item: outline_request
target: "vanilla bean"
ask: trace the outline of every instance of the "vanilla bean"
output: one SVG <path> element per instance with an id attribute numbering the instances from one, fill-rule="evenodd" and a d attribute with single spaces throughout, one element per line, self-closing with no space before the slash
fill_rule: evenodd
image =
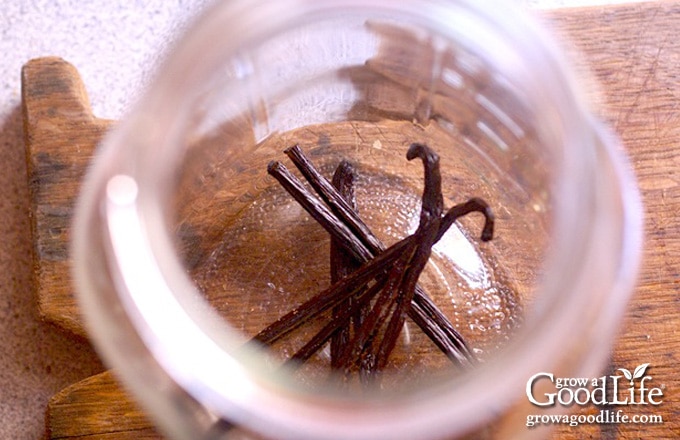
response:
<path id="1" fill-rule="evenodd" d="M 374 256 L 345 224 L 339 220 L 326 206 L 305 188 L 302 184 L 284 165 L 277 161 L 269 163 L 268 171 L 295 200 L 346 250 L 352 254 L 359 261 L 364 262 L 373 258 Z"/>
<path id="2" fill-rule="evenodd" d="M 272 161 L 268 166 L 268 173 L 274 177 L 281 185 L 316 221 L 334 237 L 343 248 L 353 253 L 356 258 L 363 262 L 372 258 L 373 256 L 363 245 L 346 225 L 340 221 L 322 202 L 312 195 L 294 175 L 281 163 L 277 161 Z"/>
<path id="3" fill-rule="evenodd" d="M 378 369 L 384 368 L 388 358 L 395 345 L 405 321 L 406 313 L 410 310 L 418 279 L 429 260 L 431 249 L 435 242 L 439 231 L 443 207 L 443 199 L 441 191 L 441 177 L 439 167 L 439 157 L 431 150 L 420 144 L 412 144 L 407 153 L 407 159 L 421 158 L 423 162 L 425 173 L 420 220 L 418 228 L 414 234 L 417 238 L 414 251 L 399 287 L 399 292 L 396 299 L 397 304 L 377 353 L 375 357 Z"/>
<path id="4" fill-rule="evenodd" d="M 329 206 L 339 207 L 337 213 L 346 224 L 359 236 L 358 240 L 367 246 L 349 249 L 361 262 L 371 258 L 366 255 L 376 255 L 383 250 L 384 246 L 356 214 L 353 209 L 347 209 L 346 203 L 322 175 L 317 171 L 298 146 L 294 146 L 285 151 L 316 191 L 328 202 Z M 472 359 L 472 353 L 467 347 L 462 337 L 455 329 L 446 316 L 439 312 L 438 308 L 418 285 L 415 292 L 414 301 L 420 307 L 411 307 L 408 314 L 425 333 L 452 361 L 459 362 L 463 358 Z M 340 243 L 357 243 L 345 235 L 346 231 L 334 227 L 336 223 L 325 219 L 319 220 L 320 215 L 312 212 L 316 203 L 305 202 L 300 204 L 333 236 L 341 238 Z M 297 201 L 312 197 L 308 192 L 298 181 L 298 185 L 283 185 Z M 450 222 L 440 228 L 437 240 L 443 235 L 453 222 Z M 421 144 L 414 144 L 409 148 L 423 148 Z M 294 177 L 287 172 L 284 176 L 288 178 Z M 296 195 L 290 191 L 297 191 Z M 494 221 L 488 222 L 492 225 Z"/>
<path id="5" fill-rule="evenodd" d="M 360 327 L 364 315 L 362 307 L 355 307 L 355 303 L 362 292 L 358 292 L 342 303 L 334 307 L 332 313 L 333 321 L 338 320 L 340 316 L 344 316 L 345 310 L 354 310 L 353 315 L 348 317 L 347 321 L 332 334 L 330 346 L 331 368 L 336 369 L 340 367 L 338 360 L 342 348 L 349 343 L 351 327 L 351 323 L 355 329 Z M 361 263 L 345 250 L 335 237 L 331 235 L 330 250 L 330 261 L 331 283 L 332 285 L 360 267 Z M 335 170 L 332 180 L 333 187 L 353 212 L 357 210 L 354 187 L 355 171 L 349 162 L 343 160 Z"/>
<path id="6" fill-rule="evenodd" d="M 425 172 L 425 181 L 419 226 L 413 235 L 415 239 L 412 247 L 406 250 L 390 272 L 386 285 L 367 319 L 373 326 L 360 333 L 364 340 L 359 339 L 353 346 L 352 358 L 363 357 L 371 360 L 371 367 L 368 373 L 374 373 L 385 365 L 390 354 L 394 347 L 403 327 L 406 313 L 409 309 L 417 281 L 429 258 L 434 239 L 438 231 L 443 203 L 441 192 L 441 180 L 437 155 L 423 145 L 414 144 L 408 149 L 407 158 L 411 160 L 419 156 L 423 161 Z M 374 343 L 378 328 L 386 324 L 382 339 L 379 344 Z M 363 352 L 358 357 L 357 348 L 361 348 Z"/>
<path id="7" fill-rule="evenodd" d="M 330 322 L 317 333 L 301 348 L 290 358 L 287 364 L 297 363 L 306 361 L 314 354 L 320 350 L 337 332 L 346 327 L 351 317 L 357 314 L 380 289 L 382 286 L 376 283 L 369 288 L 357 293 L 350 307 L 337 311 L 333 316 Z M 340 351 L 349 341 L 344 341 L 343 345 L 337 346 Z M 341 355 L 338 352 L 336 356 Z"/>
<path id="8" fill-rule="evenodd" d="M 311 162 L 304 154 L 299 146 L 296 145 L 285 150 L 284 153 L 288 156 L 312 187 L 321 197 L 342 222 L 355 232 L 358 239 L 363 242 L 367 249 L 374 255 L 383 250 L 384 246 L 357 214 L 355 210 L 344 198 L 340 196 L 331 183 L 320 173 L 316 169 Z"/>
<path id="9" fill-rule="evenodd" d="M 439 160 L 436 154 L 423 145 L 413 144 L 406 155 L 409 160 L 419 157 L 423 160 L 425 171 L 425 183 L 419 227 L 413 235 L 415 239 L 412 244 L 394 264 L 387 277 L 385 285 L 361 328 L 342 355 L 341 361 L 348 369 L 356 359 L 369 359 L 367 373 L 373 374 L 384 366 L 401 332 L 404 322 L 406 313 L 409 309 L 417 281 L 429 258 L 438 230 L 443 207 L 443 201 L 441 193 L 441 178 L 439 172 Z M 386 325 L 382 338 L 378 344 L 375 339 L 381 328 Z"/>
<path id="10" fill-rule="evenodd" d="M 338 238 L 331 234 L 331 259 L 330 257 L 331 284 L 335 283 L 357 269 L 361 264 L 338 242 Z M 335 170 L 332 181 L 332 184 L 337 193 L 348 205 L 354 212 L 357 208 L 354 187 L 355 171 L 352 165 L 346 161 L 342 161 Z"/>
<path id="11" fill-rule="evenodd" d="M 462 366 L 466 366 L 471 365 L 471 360 L 475 358 L 464 340 L 438 308 L 430 306 L 435 305 L 430 301 L 423 301 L 426 297 L 415 295 L 412 302 L 409 316 L 440 349 L 451 361 Z M 450 328 L 435 325 L 436 321 L 445 323 Z"/>
<path id="12" fill-rule="evenodd" d="M 378 276 L 385 272 L 385 268 L 390 266 L 401 254 L 405 248 L 411 244 L 413 237 L 409 236 L 394 244 L 381 254 L 363 265 L 357 270 L 335 284 L 324 290 L 280 318 L 257 334 L 254 339 L 265 344 L 272 344 L 301 325 L 315 318 L 320 314 L 343 301 L 365 286 Z"/>
<path id="13" fill-rule="evenodd" d="M 362 363 L 369 373 L 373 373 L 375 369 L 375 355 L 371 349 L 371 345 L 378 334 L 382 325 L 386 322 L 395 306 L 395 302 L 402 276 L 409 262 L 415 241 L 412 241 L 408 247 L 392 265 L 390 271 L 381 285 L 380 292 L 371 309 L 366 315 L 364 321 L 350 342 L 343 351 L 338 362 L 344 366 L 346 372 L 356 364 Z"/>
<path id="14" fill-rule="evenodd" d="M 403 327 L 407 313 L 431 340 L 453 361 L 462 365 L 468 365 L 474 357 L 462 338 L 450 322 L 417 284 L 418 277 L 428 262 L 433 244 L 440 239 L 456 219 L 471 212 L 480 212 L 486 217 L 481 239 L 487 242 L 493 235 L 494 217 L 484 200 L 474 198 L 453 207 L 442 217 L 443 202 L 437 155 L 423 144 L 412 144 L 407 154 L 409 160 L 418 157 L 422 159 L 425 167 L 425 182 L 419 227 L 414 234 L 398 242 L 383 252 L 384 246 L 356 214 L 353 198 L 353 173 L 349 164 L 343 161 L 336 171 L 332 185 L 314 167 L 297 145 L 285 151 L 323 201 L 319 201 L 279 162 L 270 163 L 268 170 L 307 212 L 331 234 L 331 259 L 332 285 L 260 332 L 254 339 L 269 345 L 332 307 L 331 321 L 296 353 L 291 360 L 305 361 L 331 339 L 331 362 L 334 369 L 342 366 L 346 369 L 358 364 L 362 374 L 372 374 L 385 366 Z M 354 322 L 353 338 L 349 338 L 352 318 Z M 347 275 L 361 263 L 365 263 L 351 274 Z M 376 340 L 380 333 L 383 339 Z"/>

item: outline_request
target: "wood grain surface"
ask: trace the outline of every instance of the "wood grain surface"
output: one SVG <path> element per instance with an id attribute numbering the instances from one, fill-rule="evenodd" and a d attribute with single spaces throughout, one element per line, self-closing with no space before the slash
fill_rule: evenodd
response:
<path id="1" fill-rule="evenodd" d="M 551 17 L 553 25 L 573 42 L 582 55 L 583 67 L 590 69 L 601 86 L 601 115 L 618 133 L 630 157 L 642 195 L 645 213 L 645 247 L 638 287 L 611 360 L 611 371 L 621 368 L 631 369 L 643 363 L 650 363 L 649 372 L 656 386 L 664 387 L 663 404 L 657 407 L 642 406 L 624 408 L 628 414 L 660 414 L 665 422 L 661 425 L 624 424 L 616 425 L 584 425 L 577 428 L 561 426 L 554 438 L 602 438 L 606 439 L 669 438 L 680 437 L 680 299 L 680 224 L 678 217 L 680 202 L 680 2 L 653 2 L 619 7 L 569 10 Z"/>
<path id="2" fill-rule="evenodd" d="M 655 385 L 664 388 L 663 403 L 656 407 L 626 407 L 628 414 L 659 414 L 665 423 L 656 425 L 639 424 L 558 426 L 553 438 L 586 439 L 680 438 L 680 382 L 678 378 L 680 357 L 680 229 L 676 214 L 680 208 L 680 39 L 680 1 L 667 1 L 620 6 L 560 10 L 546 15 L 549 24 L 571 41 L 581 57 L 577 59 L 578 68 L 588 69 L 600 85 L 591 97 L 599 106 L 599 113 L 618 133 L 630 158 L 642 192 L 646 215 L 644 260 L 638 287 L 610 361 L 610 371 L 647 363 Z M 81 177 L 91 157 L 94 146 L 111 123 L 92 116 L 80 77 L 72 66 L 56 57 L 32 61 L 25 66 L 22 77 L 26 148 L 31 196 L 36 283 L 40 310 L 44 317 L 81 336 L 85 334 L 73 296 L 69 267 L 68 245 L 70 220 Z M 48 431 L 51 438 L 106 439 L 159 438 L 146 419 L 116 385 L 109 372 L 67 388 L 53 398 L 48 408 Z M 598 408 L 587 407 L 580 410 L 585 414 L 594 413 Z"/>
<path id="3" fill-rule="evenodd" d="M 145 416 L 121 389 L 110 371 L 86 379 L 63 390 L 51 399 L 49 409 L 47 421 L 50 438 L 54 439 L 83 438 L 91 439 L 95 438 L 123 440 L 144 439 L 157 439 L 161 436 L 156 433 Z"/>
<path id="4" fill-rule="evenodd" d="M 52 321 L 81 336 L 86 336 L 73 295 L 68 250 L 73 209 L 83 175 L 91 158 L 96 144 L 109 126 L 110 122 L 96 118 L 92 115 L 84 85 L 74 67 L 58 58 L 44 58 L 31 61 L 24 66 L 22 73 L 22 107 L 24 119 L 24 136 L 26 144 L 28 183 L 31 198 L 35 277 L 40 313 L 48 320 Z"/>

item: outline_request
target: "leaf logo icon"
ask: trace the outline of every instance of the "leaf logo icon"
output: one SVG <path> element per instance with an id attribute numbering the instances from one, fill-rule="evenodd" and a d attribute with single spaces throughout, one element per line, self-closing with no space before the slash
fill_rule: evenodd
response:
<path id="1" fill-rule="evenodd" d="M 621 371 L 625 377 L 629 380 L 632 386 L 634 380 L 640 378 L 644 375 L 646 370 L 650 364 L 646 363 L 640 365 L 635 368 L 633 374 L 628 370 L 624 368 L 619 368 L 618 371 Z"/>
<path id="2" fill-rule="evenodd" d="M 642 364 L 635 368 L 632 378 L 632 379 L 636 379 L 642 377 L 644 374 L 646 370 L 649 365 L 649 363 L 644 363 L 646 364 Z"/>
<path id="3" fill-rule="evenodd" d="M 626 378 L 627 379 L 632 382 L 633 378 L 633 377 L 630 371 L 624 368 L 619 368 L 618 370 L 622 372 Z"/>

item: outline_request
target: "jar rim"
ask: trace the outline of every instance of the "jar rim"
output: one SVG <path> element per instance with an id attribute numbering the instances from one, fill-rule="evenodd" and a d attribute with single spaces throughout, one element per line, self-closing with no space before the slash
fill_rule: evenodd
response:
<path id="1" fill-rule="evenodd" d="M 489 366 L 483 366 L 457 387 L 416 395 L 379 405 L 368 402 L 349 407 L 344 403 L 298 395 L 249 371 L 225 350 L 237 337 L 192 293 L 196 287 L 183 276 L 162 218 L 163 208 L 159 203 L 167 182 L 139 164 L 151 163 L 166 146 L 172 144 L 182 129 L 182 112 L 170 96 L 177 87 L 200 78 L 211 68 L 209 63 L 199 69 L 194 66 L 188 71 L 170 58 L 164 76 L 153 86 L 144 103 L 105 140 L 105 148 L 88 178 L 88 184 L 79 203 L 74 248 L 76 281 L 89 327 L 106 360 L 120 368 L 126 378 L 137 374 L 120 355 L 126 350 L 108 340 L 110 336 L 96 320 L 110 312 L 111 302 L 120 301 L 131 326 L 140 336 L 140 344 L 150 353 L 158 367 L 180 390 L 217 415 L 251 423 L 266 434 L 299 433 L 317 438 L 333 436 L 350 426 L 354 438 L 374 438 L 416 435 L 426 426 L 447 429 L 457 425 L 459 429 L 472 428 L 483 412 L 489 419 L 516 398 L 517 384 L 533 373 L 517 353 L 535 353 L 539 349 L 544 357 L 559 358 L 561 348 L 553 344 L 559 332 L 578 322 L 578 314 L 560 314 L 567 300 L 555 286 L 541 318 L 531 322 L 532 339 L 521 334 L 513 341 L 511 349 L 497 355 Z M 622 206 L 622 248 L 612 291 L 617 300 L 624 301 L 634 282 L 630 275 L 636 273 L 641 239 L 639 199 L 624 161 L 612 146 L 612 140 L 591 120 L 582 114 L 579 105 L 568 103 L 569 111 L 579 112 L 571 143 L 586 142 L 593 148 L 589 155 L 593 160 L 609 162 L 618 181 L 613 185 L 620 190 L 614 203 Z M 180 51 L 190 53 L 210 39 L 211 29 L 224 25 L 221 20 L 253 9 L 252 2 L 236 1 L 207 15 L 181 45 Z M 572 239 L 588 219 L 579 218 L 579 224 L 565 224 L 557 227 L 568 229 L 571 236 L 562 240 L 560 249 L 548 264 L 548 274 L 558 273 L 562 264 L 576 255 L 590 253 L 589 241 L 578 242 Z M 93 234 L 102 233 L 103 259 L 116 288 L 107 290 L 108 299 L 102 299 L 102 288 L 94 278 L 93 262 L 90 258 Z M 366 1 L 339 0 L 332 2 L 297 1 L 319 13 L 338 7 L 363 7 Z M 588 203 L 583 193 L 597 194 L 597 189 L 586 188 L 582 186 L 566 204 L 557 207 L 558 215 L 569 220 L 575 216 L 562 215 L 576 205 Z M 460 2 L 462 6 L 496 18 L 496 6 Z M 160 113 L 171 115 L 169 127 L 149 117 Z M 512 380 L 493 381 L 499 364 Z M 570 299 L 579 298 L 579 304 L 586 304 L 586 292 L 576 291 Z M 569 78 L 564 78 L 566 94 L 574 94 L 574 87 Z M 149 144 L 136 139 L 136 134 L 145 131 Z M 399 3 L 419 12 L 415 1 Z M 296 8 L 289 8 L 281 21 L 297 13 Z M 587 171 L 597 173 L 598 163 L 591 163 Z M 497 388 L 480 392 L 489 381 Z M 158 301 L 162 296 L 163 316 L 158 313 Z M 298 414 L 305 414 L 303 425 L 296 422 Z M 153 302 L 143 293 L 155 291 Z M 382 5 L 393 7 L 394 2 L 378 1 Z M 603 322 L 605 329 L 610 330 L 613 322 Z M 490 395 L 495 398 L 496 406 L 489 405 Z M 434 2 L 441 6 L 450 6 L 450 2 Z M 555 62 L 554 48 L 547 47 Z M 280 5 L 269 13 L 281 13 Z M 572 168 L 581 165 L 572 160 Z M 563 71 L 563 64 L 554 68 Z"/>

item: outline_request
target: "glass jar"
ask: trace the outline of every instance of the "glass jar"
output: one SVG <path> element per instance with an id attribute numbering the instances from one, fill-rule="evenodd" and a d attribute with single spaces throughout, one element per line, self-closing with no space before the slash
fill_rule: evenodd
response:
<path id="1" fill-rule="evenodd" d="M 529 377 L 546 370 L 560 377 L 596 375 L 606 359 L 633 286 L 639 258 L 641 219 L 638 195 L 617 142 L 588 111 L 569 67 L 545 31 L 506 2 L 422 0 L 232 1 L 216 3 L 181 39 L 134 110 L 106 137 L 86 181 L 76 214 L 73 254 L 79 299 L 95 345 L 165 434 L 177 438 L 222 438 L 250 433 L 275 438 L 435 438 L 468 436 L 498 438 L 543 436 L 540 430 L 526 430 L 522 417 L 532 412 L 524 391 Z M 331 355 L 323 346 L 304 367 L 293 371 L 278 365 L 320 330 L 328 315 L 300 329 L 288 340 L 270 349 L 248 342 L 260 330 L 331 284 L 329 270 L 330 237 L 266 172 L 271 161 L 286 161 L 283 150 L 297 143 L 326 177 L 344 159 L 354 164 L 357 211 L 386 247 L 414 233 L 418 227 L 423 170 L 404 157 L 411 143 L 424 143 L 438 154 L 445 208 L 481 196 L 495 213 L 494 239 L 480 243 L 481 221 L 472 216 L 461 219 L 436 244 L 418 283 L 470 346 L 473 367 L 453 367 L 411 320 L 406 320 L 390 358 L 376 379 L 362 380 L 363 366 L 340 386 L 328 374 Z"/>

